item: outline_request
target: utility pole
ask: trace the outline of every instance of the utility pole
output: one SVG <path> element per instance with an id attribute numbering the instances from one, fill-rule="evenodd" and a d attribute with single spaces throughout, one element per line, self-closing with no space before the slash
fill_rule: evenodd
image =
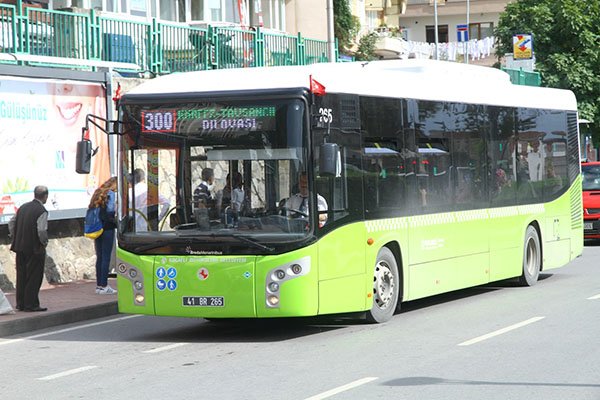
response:
<path id="1" fill-rule="evenodd" d="M 327 42 L 328 56 L 329 62 L 336 62 L 335 42 L 334 29 L 334 13 L 333 0 L 327 0 Z"/>
<path id="2" fill-rule="evenodd" d="M 438 0 L 434 0 L 434 20 L 435 40 L 435 59 L 439 61 L 439 47 L 438 26 Z"/>
<path id="3" fill-rule="evenodd" d="M 470 0 L 467 0 L 466 3 L 467 10 L 466 11 L 466 17 L 467 33 L 465 43 L 464 41 L 465 47 L 465 63 L 468 64 L 469 62 L 469 50 L 470 30 Z"/>

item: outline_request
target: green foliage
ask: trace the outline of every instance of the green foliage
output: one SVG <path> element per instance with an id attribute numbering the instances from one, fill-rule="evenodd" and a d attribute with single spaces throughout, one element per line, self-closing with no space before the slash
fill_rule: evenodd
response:
<path id="1" fill-rule="evenodd" d="M 536 70 L 541 73 L 543 86 L 560 88 L 572 90 L 577 95 L 580 117 L 594 121 L 595 143 L 600 143 L 600 0 L 518 0 L 509 4 L 501 15 L 495 33 L 498 41 L 497 56 L 502 57 L 506 53 L 512 53 L 512 37 L 516 34 L 532 33 L 533 37 L 533 47 L 536 60 Z"/>
<path id="2" fill-rule="evenodd" d="M 333 0 L 334 14 L 334 34 L 338 41 L 340 52 L 348 54 L 354 38 L 360 28 L 360 21 L 354 16 L 351 13 L 348 0 Z"/>
<path id="3" fill-rule="evenodd" d="M 370 32 L 370 33 L 362 37 L 359 42 L 358 48 L 355 54 L 356 60 L 361 61 L 370 61 L 375 59 L 376 57 L 374 53 L 375 48 L 375 44 L 378 38 L 378 34 L 374 32 Z"/>

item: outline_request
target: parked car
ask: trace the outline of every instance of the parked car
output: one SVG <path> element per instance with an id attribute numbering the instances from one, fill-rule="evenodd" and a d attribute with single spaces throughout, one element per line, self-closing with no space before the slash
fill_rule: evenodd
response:
<path id="1" fill-rule="evenodd" d="M 600 162 L 583 162 L 581 165 L 582 169 L 583 185 L 583 198 L 584 220 L 584 239 L 600 239 Z"/>

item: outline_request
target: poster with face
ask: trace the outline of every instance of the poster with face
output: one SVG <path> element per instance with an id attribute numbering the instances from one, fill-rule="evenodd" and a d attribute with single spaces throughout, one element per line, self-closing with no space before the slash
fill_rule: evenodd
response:
<path id="1" fill-rule="evenodd" d="M 91 174 L 82 175 L 75 173 L 76 144 L 80 139 L 87 115 L 92 114 L 106 118 L 106 92 L 102 84 L 77 81 L 46 79 L 34 79 L 0 76 L 0 172 L 0 222 L 6 222 L 21 204 L 33 199 L 33 189 L 37 184 L 49 187 L 49 197 L 45 207 L 49 210 L 70 210 L 87 208 L 92 192 L 110 176 L 108 138 L 107 134 L 90 124 L 90 138 L 94 149 L 98 146 L 98 152 L 92 159 Z"/>

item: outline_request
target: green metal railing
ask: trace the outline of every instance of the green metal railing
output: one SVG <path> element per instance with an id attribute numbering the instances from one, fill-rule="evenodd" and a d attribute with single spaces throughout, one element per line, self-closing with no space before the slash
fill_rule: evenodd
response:
<path id="1" fill-rule="evenodd" d="M 509 74 L 512 83 L 518 85 L 541 86 L 541 77 L 540 73 L 536 72 L 524 71 L 521 69 L 514 69 L 502 68 L 503 71 Z"/>
<path id="2" fill-rule="evenodd" d="M 136 71 L 150 71 L 158 74 L 211 69 L 291 65 L 302 65 L 327 62 L 327 42 L 291 35 L 269 33 L 259 29 L 248 29 L 209 26 L 205 29 L 154 19 L 150 22 L 138 22 L 98 15 L 93 9 L 87 14 L 29 8 L 22 14 L 19 6 L 0 4 L 0 53 L 15 54 L 14 60 L 4 57 L 0 62 L 41 65 L 69 65 L 69 60 L 88 60 L 136 64 Z M 54 58 L 37 58 L 33 61 L 27 59 L 19 61 L 19 55 L 45 56 Z M 64 58 L 61 63 L 55 58 Z"/>

